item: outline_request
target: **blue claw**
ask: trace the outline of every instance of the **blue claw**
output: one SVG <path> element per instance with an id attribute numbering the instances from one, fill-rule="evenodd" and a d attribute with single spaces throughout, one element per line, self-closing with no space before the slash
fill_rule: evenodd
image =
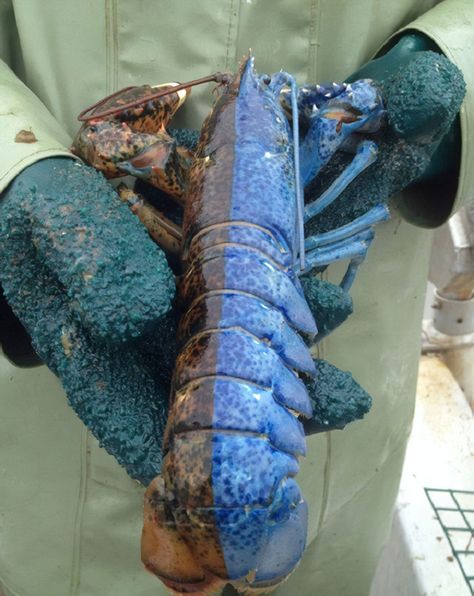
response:
<path id="1" fill-rule="evenodd" d="M 314 116 L 315 112 L 330 100 L 345 91 L 348 86 L 346 83 L 334 83 L 304 85 L 298 88 L 297 101 L 298 112 L 301 117 L 308 119 Z M 283 106 L 287 113 L 291 113 L 291 103 L 290 90 L 286 89 L 282 91 L 281 100 Z"/>
<path id="2" fill-rule="evenodd" d="M 378 148 L 374 142 L 367 140 L 359 140 L 360 136 L 352 133 L 374 132 L 381 127 L 385 113 L 381 96 L 377 88 L 367 79 L 342 87 L 335 87 L 326 91 L 321 87 L 316 89 L 313 114 L 307 134 L 300 148 L 301 174 L 304 186 L 308 184 L 327 163 L 337 149 L 356 153 L 353 160 L 322 194 L 320 197 L 306 206 L 304 212 L 305 223 L 319 214 L 336 200 L 355 178 L 377 159 Z M 305 239 L 305 257 L 307 261 L 300 271 L 307 272 L 314 268 L 326 266 L 333 262 L 344 259 L 351 260 L 340 286 L 346 293 L 353 283 L 358 267 L 365 257 L 369 246 L 374 236 L 372 226 L 389 218 L 389 210 L 383 205 L 378 205 L 362 216 L 349 223 L 334 230 Z M 328 99 L 324 101 L 325 94 Z"/>
<path id="3" fill-rule="evenodd" d="M 301 174 L 304 186 L 308 184 L 328 161 L 334 153 L 349 136 L 356 132 L 374 132 L 380 127 L 384 112 L 382 100 L 379 92 L 368 80 L 362 80 L 350 85 L 334 99 L 330 99 L 321 109 L 315 112 L 305 138 L 300 146 Z"/>

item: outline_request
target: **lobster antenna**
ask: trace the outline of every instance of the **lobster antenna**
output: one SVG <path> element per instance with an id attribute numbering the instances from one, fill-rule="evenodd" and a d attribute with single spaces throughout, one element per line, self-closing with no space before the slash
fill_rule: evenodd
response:
<path id="1" fill-rule="evenodd" d="M 298 248 L 301 273 L 305 268 L 304 224 L 304 198 L 301 186 L 300 164 L 299 147 L 299 125 L 297 99 L 297 85 L 295 80 L 292 76 L 290 79 L 293 128 L 294 162 L 295 176 L 296 203 L 297 213 Z"/>
<path id="2" fill-rule="evenodd" d="M 123 103 L 117 106 L 114 106 L 100 112 L 91 112 L 97 108 L 101 107 L 114 98 L 127 91 L 134 88 L 133 86 L 126 87 L 118 91 L 113 93 L 84 109 L 77 117 L 78 121 L 86 122 L 93 119 L 98 119 L 117 114 L 124 110 L 134 108 L 153 100 L 160 98 L 190 87 L 210 82 L 216 82 L 220 84 L 227 83 L 233 78 L 229 73 L 222 73 L 218 72 L 207 76 L 184 83 L 180 83 L 157 91 L 145 97 L 135 99 L 127 103 Z"/>

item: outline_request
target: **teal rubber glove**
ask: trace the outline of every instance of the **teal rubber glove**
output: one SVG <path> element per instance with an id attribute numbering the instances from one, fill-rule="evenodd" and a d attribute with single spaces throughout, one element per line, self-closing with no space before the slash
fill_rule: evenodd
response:
<path id="1" fill-rule="evenodd" d="M 162 437 L 167 414 L 170 372 L 174 362 L 173 343 L 167 340 L 167 318 L 175 290 L 175 282 L 162 251 L 153 243 L 138 220 L 118 198 L 110 185 L 94 170 L 68 158 L 50 158 L 32 165 L 17 177 L 0 199 L 0 281 L 8 301 L 30 335 L 36 352 L 61 380 L 71 405 L 107 450 L 114 455 L 133 477 L 146 483 L 160 471 Z"/>
<path id="2" fill-rule="evenodd" d="M 463 77 L 459 70 L 442 55 L 427 37 L 416 34 L 403 36 L 384 56 L 366 64 L 350 77 L 348 82 L 363 79 L 372 79 L 382 92 L 386 109 L 386 123 L 377 134 L 359 134 L 361 141 L 365 136 L 376 142 L 378 149 L 377 160 L 358 176 L 335 201 L 305 226 L 306 237 L 338 228 L 361 216 L 375 206 L 389 201 L 392 196 L 410 185 L 430 185 L 421 195 L 427 196 L 432 200 L 426 211 L 432 222 L 426 216 L 418 223 L 440 223 L 450 211 L 448 181 L 455 183 L 460 156 L 461 140 L 458 113 L 465 91 Z M 343 427 L 350 421 L 363 416 L 370 408 L 370 398 L 349 374 L 338 370 L 323 361 L 317 361 L 318 375 L 316 382 L 307 384 L 310 395 L 317 397 L 314 418 L 304 423 L 307 434 Z M 302 278 L 305 294 L 319 324 L 321 311 L 324 317 L 319 332 L 327 336 L 352 313 L 352 301 L 339 287 L 310 276 Z M 340 151 L 333 157 L 305 192 L 305 199 L 308 204 L 319 196 L 350 162 L 353 155 Z M 413 200 L 404 211 L 413 221 L 420 206 Z M 436 187 L 442 193 L 437 202 Z"/>
<path id="3" fill-rule="evenodd" d="M 461 143 L 460 119 L 456 117 L 451 125 L 438 129 L 439 121 L 446 118 L 446 112 L 455 109 L 453 98 L 459 91 L 457 87 L 449 88 L 451 81 L 447 80 L 444 98 L 437 78 L 433 79 L 430 72 L 425 73 L 425 77 L 417 85 L 420 95 L 408 107 L 397 92 L 391 90 L 391 77 L 399 77 L 410 68 L 410 63 L 427 51 L 441 53 L 433 41 L 420 33 L 411 33 L 403 36 L 382 56 L 367 63 L 349 77 L 348 82 L 363 78 L 370 78 L 389 91 L 388 108 L 396 134 L 408 140 L 425 144 L 440 141 L 438 147 L 433 154 L 428 166 L 418 179 L 418 181 L 439 179 L 456 171 L 459 166 Z M 393 114 L 393 102 L 398 101 L 404 114 Z M 437 138 L 441 133 L 442 139 Z"/>
<path id="4" fill-rule="evenodd" d="M 460 70 L 444 56 L 434 51 L 432 43 L 422 35 L 412 34 L 403 37 L 383 56 L 366 64 L 348 78 L 349 83 L 362 78 L 371 78 L 382 91 L 387 115 L 387 125 L 377 133 L 364 135 L 375 141 L 378 147 L 377 160 L 358 176 L 340 196 L 317 218 L 306 227 L 306 235 L 316 234 L 338 227 L 360 216 L 376 205 L 387 202 L 397 193 L 409 186 L 425 185 L 424 192 L 417 194 L 429 198 L 430 203 L 425 208 L 416 201 L 404 208 L 403 214 L 416 224 L 430 226 L 439 225 L 450 212 L 459 163 L 461 140 L 457 115 L 465 93 L 465 84 Z M 308 189 L 306 195 L 307 202 L 313 201 L 348 164 L 353 156 L 338 152 Z"/>

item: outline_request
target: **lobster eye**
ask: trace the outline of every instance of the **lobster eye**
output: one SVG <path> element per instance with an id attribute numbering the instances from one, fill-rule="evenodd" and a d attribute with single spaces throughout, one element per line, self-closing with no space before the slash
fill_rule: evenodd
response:
<path id="1" fill-rule="evenodd" d="M 271 77 L 268 75 L 262 75 L 261 80 L 263 84 L 268 85 L 269 85 L 271 81 Z"/>

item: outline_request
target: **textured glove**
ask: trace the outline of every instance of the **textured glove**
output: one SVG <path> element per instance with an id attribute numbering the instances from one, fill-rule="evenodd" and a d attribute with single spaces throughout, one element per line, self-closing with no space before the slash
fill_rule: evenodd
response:
<path id="1" fill-rule="evenodd" d="M 6 298 L 28 331 L 38 354 L 61 379 L 71 405 L 107 450 L 114 454 L 132 476 L 146 482 L 159 472 L 161 460 L 161 438 L 166 419 L 170 372 L 174 356 L 164 334 L 169 327 L 164 323 L 175 292 L 175 283 L 163 253 L 151 240 L 139 222 L 119 199 L 104 178 L 92 169 L 67 158 L 50 158 L 32 165 L 16 178 L 0 199 L 0 277 Z"/>
<path id="2" fill-rule="evenodd" d="M 452 188 L 448 188 L 455 182 L 461 147 L 461 139 L 457 117 L 465 92 L 465 85 L 462 74 L 457 67 L 442 55 L 431 50 L 435 48 L 430 40 L 419 34 L 405 35 L 385 56 L 370 62 L 349 77 L 350 82 L 362 78 L 372 78 L 381 89 L 387 112 L 387 125 L 378 133 L 371 136 L 379 147 L 378 159 L 360 175 L 320 217 L 307 226 L 307 235 L 337 227 L 364 213 L 377 204 L 386 202 L 394 195 L 410 185 L 426 183 L 439 192 L 424 192 L 432 195 L 432 200 L 425 213 L 417 213 L 419 203 L 406 213 L 413 221 L 426 225 L 438 225 L 448 214 L 451 206 L 447 197 L 452 194 Z M 319 195 L 331 179 L 347 165 L 352 157 L 339 152 L 309 188 L 307 195 L 308 201 Z"/>

